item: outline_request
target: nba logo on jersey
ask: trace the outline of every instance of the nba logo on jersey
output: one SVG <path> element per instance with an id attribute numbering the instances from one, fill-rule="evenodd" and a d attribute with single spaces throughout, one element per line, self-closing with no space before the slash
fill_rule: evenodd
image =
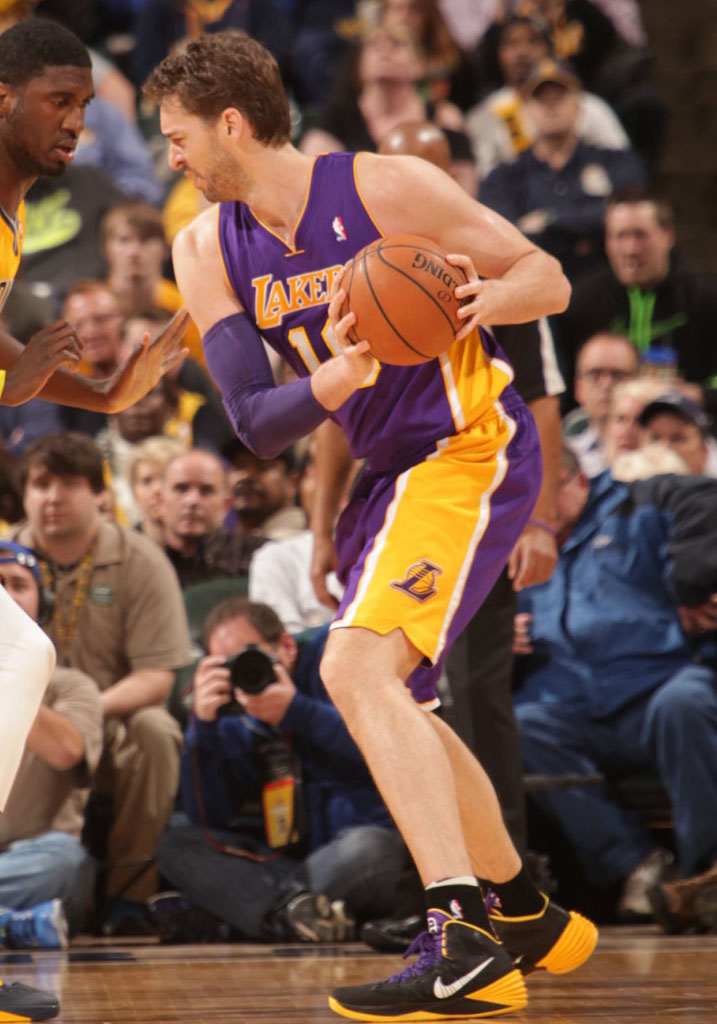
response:
<path id="1" fill-rule="evenodd" d="M 332 227 L 337 241 L 347 241 L 347 234 L 341 217 L 337 215 L 334 218 L 332 222 Z"/>
<path id="2" fill-rule="evenodd" d="M 438 566 L 426 559 L 422 559 L 409 568 L 403 580 L 399 581 L 394 581 L 389 585 L 394 589 L 400 590 L 417 601 L 422 603 L 436 594 L 437 590 L 435 583 L 436 577 L 444 571 Z"/>

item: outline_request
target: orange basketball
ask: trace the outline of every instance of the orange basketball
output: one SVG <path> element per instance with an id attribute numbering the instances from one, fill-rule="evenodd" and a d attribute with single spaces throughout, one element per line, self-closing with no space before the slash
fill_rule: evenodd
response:
<path id="1" fill-rule="evenodd" d="M 349 332 L 349 339 L 355 343 L 364 338 L 369 341 L 372 354 L 381 362 L 396 365 L 412 365 L 428 361 L 449 349 L 462 323 L 457 314 L 460 303 L 454 293 L 455 287 L 467 281 L 462 269 L 449 264 L 439 246 L 426 238 L 406 234 L 380 239 L 358 251 L 347 269 L 341 285 L 348 292 L 341 311 L 342 316 L 351 311 L 358 319 Z"/>

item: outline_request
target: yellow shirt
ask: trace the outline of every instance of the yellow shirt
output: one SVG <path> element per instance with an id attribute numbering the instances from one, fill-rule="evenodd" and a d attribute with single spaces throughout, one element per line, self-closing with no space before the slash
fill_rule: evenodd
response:
<path id="1" fill-rule="evenodd" d="M 175 313 L 184 306 L 180 292 L 174 283 L 162 277 L 159 282 L 155 294 L 154 301 L 159 308 Z M 190 356 L 206 370 L 206 364 L 202 344 L 201 336 L 194 322 L 190 320 L 185 337 L 184 343 L 189 350 Z"/>
<path id="2" fill-rule="evenodd" d="M 0 312 L 3 307 L 11 288 L 19 266 L 25 228 L 25 208 L 24 201 L 20 204 L 15 221 L 10 217 L 0 205 Z"/>

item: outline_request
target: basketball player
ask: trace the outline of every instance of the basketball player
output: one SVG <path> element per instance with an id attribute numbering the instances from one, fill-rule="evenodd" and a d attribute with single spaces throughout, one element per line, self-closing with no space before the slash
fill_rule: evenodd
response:
<path id="1" fill-rule="evenodd" d="M 173 250 L 178 284 L 203 337 L 207 361 L 238 434 L 261 457 L 273 457 L 295 439 L 318 429 L 321 476 L 315 561 L 324 568 L 348 450 L 368 464 L 336 529 L 338 567 L 347 586 L 322 662 L 322 678 L 352 732 L 409 847 L 426 887 L 428 926 L 417 962 L 384 982 L 338 989 L 329 1001 L 340 1015 L 373 1021 L 503 1014 L 526 1004 L 525 984 L 511 956 L 561 973 L 587 959 L 597 939 L 594 925 L 553 905 L 533 886 L 505 830 L 493 789 L 477 761 L 440 718 L 422 712 L 437 705 L 433 682 L 447 648 L 491 587 L 530 514 L 541 480 L 535 424 L 510 385 L 511 369 L 480 323 L 523 321 L 565 309 L 570 290 L 558 264 L 499 217 L 476 203 L 440 171 L 417 158 L 338 153 L 311 158 L 291 146 L 289 112 L 276 62 L 257 42 L 230 32 L 204 36 L 158 66 L 144 90 L 158 104 L 172 168 L 184 170 L 210 201 L 217 202 L 177 236 Z M 465 322 L 448 354 L 418 367 L 377 365 L 367 342 L 347 343 L 353 313 L 340 319 L 342 266 L 364 245 L 381 236 L 407 232 L 426 236 L 447 251 L 469 280 L 456 290 Z M 291 364 L 300 378 L 275 388 L 261 335 Z M 506 945 L 495 939 L 476 876 L 489 881 L 502 904 L 491 921 Z"/>
<path id="2" fill-rule="evenodd" d="M 93 94 L 90 57 L 79 39 L 58 24 L 40 19 L 23 22 L 0 35 L 0 311 L 18 269 L 24 229 L 24 195 L 38 175 L 59 175 L 72 159 L 83 123 L 84 110 Z M 150 345 L 147 338 L 108 381 L 91 380 L 76 373 L 82 349 L 70 324 L 60 320 L 34 335 L 25 348 L 0 330 L 0 402 L 14 406 L 36 395 L 65 404 L 112 412 L 134 403 L 155 384 L 162 372 L 182 356 L 181 340 L 186 324 L 185 311 Z M 0 585 L 0 811 L 13 784 L 25 742 L 55 664 L 54 648 L 40 628 L 21 610 Z M 24 985 L 0 983 L 0 1020 L 46 1020 L 60 1012 L 55 997 Z"/>

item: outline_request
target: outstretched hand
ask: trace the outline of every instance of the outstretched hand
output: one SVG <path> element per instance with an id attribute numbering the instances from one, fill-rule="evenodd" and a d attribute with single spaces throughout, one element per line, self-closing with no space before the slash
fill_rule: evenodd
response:
<path id="1" fill-rule="evenodd" d="M 74 372 L 78 369 L 81 360 L 82 346 L 74 328 L 66 319 L 56 321 L 32 335 L 16 362 L 7 372 L 2 398 L 3 404 L 16 406 L 32 398 L 40 392 L 47 382 L 60 367 L 65 367 Z"/>
<path id="2" fill-rule="evenodd" d="M 182 343 L 190 318 L 186 309 L 179 310 L 161 332 L 153 340 L 148 333 L 128 357 L 117 369 L 107 381 L 104 393 L 112 412 L 118 412 L 134 404 L 156 385 L 163 374 L 181 362 L 188 354 L 188 350 Z"/>

